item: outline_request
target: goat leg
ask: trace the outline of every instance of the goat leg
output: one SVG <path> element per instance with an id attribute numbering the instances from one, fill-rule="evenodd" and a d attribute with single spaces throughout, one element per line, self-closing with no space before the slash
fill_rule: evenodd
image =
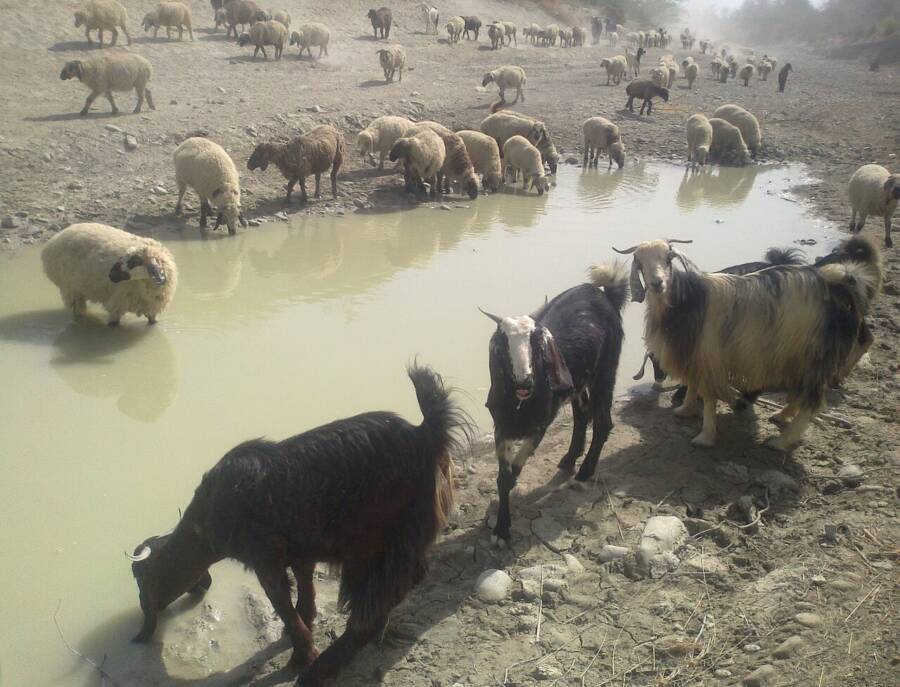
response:
<path id="1" fill-rule="evenodd" d="M 318 652 L 315 648 L 311 632 L 300 617 L 292 603 L 290 589 L 290 584 L 284 568 L 272 565 L 264 567 L 258 566 L 256 571 L 259 582 L 283 623 L 294 648 L 291 662 L 301 667 L 312 664 L 318 657 Z"/>
<path id="2" fill-rule="evenodd" d="M 701 432 L 692 439 L 691 443 L 695 446 L 708 448 L 715 446 L 716 436 L 716 399 L 711 394 L 705 393 L 703 399 L 703 424 Z"/>
<path id="3" fill-rule="evenodd" d="M 577 458 L 583 453 L 585 444 L 588 419 L 588 411 L 582 398 L 581 394 L 575 394 L 572 399 L 571 404 L 573 416 L 573 427 L 570 445 L 566 453 L 557 465 L 558 469 L 562 470 L 571 471 L 574 467 Z"/>
<path id="4" fill-rule="evenodd" d="M 606 442 L 613 427 L 611 416 L 612 398 L 615 379 L 614 374 L 610 379 L 600 379 L 600 388 L 591 398 L 591 402 L 594 406 L 592 440 L 586 456 L 575 478 L 578 481 L 584 482 L 591 478 L 594 474 L 601 451 Z"/>
<path id="5" fill-rule="evenodd" d="M 376 636 L 377 630 L 361 630 L 351 628 L 353 622 L 351 618 L 344 633 L 323 652 L 297 680 L 296 687 L 320 687 L 324 681 L 336 675 L 372 638 Z M 380 623 L 380 627 L 384 627 L 387 622 L 386 618 Z"/>
<path id="6" fill-rule="evenodd" d="M 302 620 L 311 632 L 317 615 L 317 611 L 315 602 L 316 595 L 313 576 L 315 567 L 315 562 L 309 563 L 300 563 L 291 566 L 297 582 L 298 600 L 297 598 L 296 610 Z"/>

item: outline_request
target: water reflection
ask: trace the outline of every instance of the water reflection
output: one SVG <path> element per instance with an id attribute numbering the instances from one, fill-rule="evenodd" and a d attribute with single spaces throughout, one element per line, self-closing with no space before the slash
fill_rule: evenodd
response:
<path id="1" fill-rule="evenodd" d="M 677 191 L 676 200 L 678 207 L 687 210 L 693 210 L 704 205 L 712 207 L 725 207 L 738 205 L 744 202 L 754 187 L 759 168 L 756 164 L 743 168 L 715 167 L 707 165 L 693 170 L 686 168 Z"/>
<path id="2" fill-rule="evenodd" d="M 660 174 L 644 161 L 626 164 L 623 169 L 608 170 L 600 168 L 583 168 L 578 176 L 577 191 L 577 202 L 579 207 L 596 210 L 607 209 L 614 203 L 630 202 L 629 197 L 636 195 L 646 196 L 656 191 L 660 183 Z"/>

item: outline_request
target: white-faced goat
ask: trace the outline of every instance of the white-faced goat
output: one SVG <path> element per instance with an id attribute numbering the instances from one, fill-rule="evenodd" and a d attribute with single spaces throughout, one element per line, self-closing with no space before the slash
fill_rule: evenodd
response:
<path id="1" fill-rule="evenodd" d="M 560 469 L 571 470 L 584 450 L 587 426 L 593 424 L 592 443 L 575 479 L 588 480 L 594 473 L 600 452 L 613 426 L 611 418 L 612 396 L 623 338 L 621 311 L 627 296 L 626 270 L 620 265 L 605 265 L 591 269 L 592 282 L 573 287 L 555 297 L 530 316 L 502 317 L 484 312 L 498 325 L 489 343 L 490 389 L 486 403 L 494 422 L 494 437 L 499 470 L 497 479 L 499 510 L 493 534 L 497 544 L 509 542 L 511 522 L 509 496 L 525 463 L 535 451 L 562 404 L 571 400 L 573 416 L 573 430 L 570 446 L 559 463 Z M 521 440 L 521 446 L 514 453 L 514 444 Z"/>
<path id="2" fill-rule="evenodd" d="M 253 571 L 282 621 L 293 646 L 292 662 L 307 668 L 300 681 L 307 687 L 333 676 L 387 623 L 388 613 L 422 580 L 429 566 L 425 554 L 443 527 L 452 504 L 451 451 L 463 434 L 470 437 L 468 423 L 439 376 L 428 368 L 412 366 L 409 372 L 423 417 L 422 425 L 414 426 L 391 412 L 372 412 L 333 422 L 277 443 L 260 439 L 248 441 L 230 450 L 204 477 L 174 532 L 146 540 L 134 550 L 132 570 L 139 588 L 144 624 L 135 641 L 148 641 L 154 633 L 159 612 L 188 591 L 201 592 L 210 586 L 208 568 L 221 559 L 234 558 Z M 338 605 L 350 615 L 345 630 L 320 656 L 314 646 L 311 629 L 316 615 L 313 571 L 318 561 L 342 566 Z M 294 606 L 286 568 L 291 568 L 297 580 L 298 600 Z"/>
<path id="3" fill-rule="evenodd" d="M 680 415 L 692 415 L 699 396 L 703 399 L 703 429 L 692 441 L 696 446 L 713 446 L 716 438 L 716 400 L 733 401 L 737 392 L 786 391 L 787 405 L 773 420 L 784 429 L 769 445 L 786 451 L 795 445 L 824 402 L 826 387 L 843 372 L 854 353 L 865 318 L 881 286 L 882 272 L 878 250 L 872 245 L 867 257 L 821 266 L 775 266 L 743 276 L 697 272 L 673 245 L 674 240 L 657 240 L 642 243 L 618 253 L 634 255 L 630 282 L 633 301 L 642 302 L 647 294 L 645 342 L 665 370 L 688 385 L 685 401 L 675 412 Z M 672 269 L 675 259 L 681 260 L 684 271 Z"/>

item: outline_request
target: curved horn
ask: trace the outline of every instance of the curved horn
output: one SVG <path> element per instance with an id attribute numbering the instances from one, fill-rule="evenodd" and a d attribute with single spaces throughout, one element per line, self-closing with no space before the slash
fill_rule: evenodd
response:
<path id="1" fill-rule="evenodd" d="M 151 554 L 151 550 L 149 546 L 145 546 L 135 555 L 129 554 L 125 552 L 126 557 L 135 562 L 146 560 Z"/>
<path id="2" fill-rule="evenodd" d="M 688 244 L 693 243 L 693 240 L 687 240 L 677 239 L 667 238 L 666 241 L 671 244 L 674 243 L 681 243 Z"/>
<path id="3" fill-rule="evenodd" d="M 478 310 L 483 314 L 492 320 L 499 325 L 501 324 L 503 318 L 494 314 L 488 312 L 478 307 Z"/>
<path id="4" fill-rule="evenodd" d="M 627 249 L 623 250 L 618 249 L 614 247 L 613 248 L 614 251 L 620 254 L 625 255 L 634 253 L 638 247 L 638 244 Z"/>

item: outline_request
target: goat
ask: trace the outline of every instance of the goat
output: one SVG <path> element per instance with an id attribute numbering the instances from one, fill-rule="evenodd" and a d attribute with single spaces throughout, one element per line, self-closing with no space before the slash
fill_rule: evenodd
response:
<path id="1" fill-rule="evenodd" d="M 294 648 L 292 662 L 307 669 L 301 679 L 304 685 L 315 685 L 336 674 L 385 624 L 389 613 L 423 578 L 428 568 L 426 553 L 444 525 L 453 502 L 450 450 L 458 446 L 461 434 L 471 438 L 468 420 L 451 398 L 440 377 L 429 368 L 413 365 L 408 370 L 424 420 L 418 427 L 389 412 L 371 412 L 328 424 L 277 443 L 260 439 L 250 440 L 229 451 L 203 478 L 177 527 L 170 534 L 147 539 L 134 550 L 132 569 L 139 588 L 144 624 L 134 641 L 148 641 L 156 629 L 158 613 L 187 591 L 201 592 L 211 584 L 207 568 L 219 560 L 232 557 L 254 571 L 284 625 Z M 311 629 L 316 615 L 313 573 L 316 562 L 342 565 L 339 605 L 350 612 L 345 632 L 320 656 L 314 646 Z M 286 568 L 291 567 L 298 582 L 298 603 L 293 606 Z"/>
<path id="2" fill-rule="evenodd" d="M 691 441 L 695 446 L 711 447 L 716 441 L 716 400 L 732 401 L 736 392 L 786 391 L 788 405 L 773 419 L 784 427 L 780 435 L 769 443 L 772 448 L 789 451 L 802 437 L 808 424 L 823 405 L 826 386 L 842 373 L 853 353 L 867 314 L 880 288 L 882 273 L 878 249 L 871 245 L 867 260 L 854 259 L 821 267 L 780 265 L 746 275 L 700 273 L 692 268 L 687 258 L 671 245 L 677 240 L 655 240 L 636 245 L 618 253 L 633 255 L 630 285 L 633 301 L 642 302 L 647 292 L 641 282 L 642 276 L 649 292 L 645 331 L 647 346 L 665 368 L 689 386 L 684 403 L 674 412 L 685 417 L 693 413 L 699 395 L 703 398 L 703 430 Z M 672 270 L 673 259 L 680 259 L 685 271 Z"/>
<path id="3" fill-rule="evenodd" d="M 619 265 L 592 267 L 591 282 L 570 288 L 546 303 L 530 316 L 504 317 L 481 311 L 498 325 L 489 343 L 490 388 L 486 404 L 493 419 L 498 471 L 499 510 L 492 540 L 501 546 L 511 540 L 509 496 L 525 463 L 535 451 L 562 404 L 571 400 L 573 416 L 573 431 L 569 448 L 559 463 L 559 469 L 572 470 L 583 451 L 588 424 L 593 424 L 593 437 L 586 456 L 575 478 L 583 482 L 593 475 L 600 452 L 613 426 L 611 418 L 612 396 L 623 338 L 621 311 L 627 296 L 625 269 Z M 523 442 L 513 457 L 513 445 L 516 440 Z"/>

